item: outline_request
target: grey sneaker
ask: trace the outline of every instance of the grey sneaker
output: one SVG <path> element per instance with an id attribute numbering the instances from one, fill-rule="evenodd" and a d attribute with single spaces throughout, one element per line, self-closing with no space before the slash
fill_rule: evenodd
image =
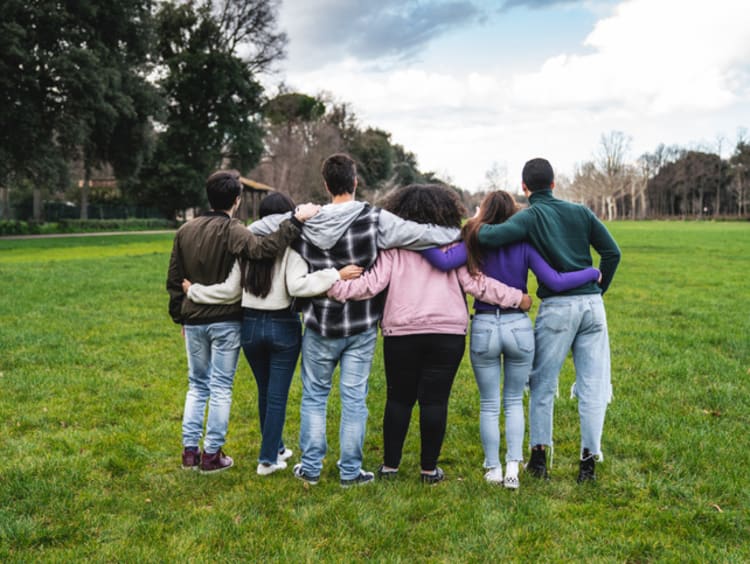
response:
<path id="1" fill-rule="evenodd" d="M 305 482 L 310 485 L 316 485 L 319 481 L 319 476 L 310 476 L 305 473 L 302 469 L 302 464 L 298 462 L 293 468 L 293 473 L 295 477 Z"/>
<path id="2" fill-rule="evenodd" d="M 342 487 L 348 487 L 356 485 L 365 485 L 374 482 L 374 473 L 365 471 L 360 468 L 360 473 L 357 477 L 350 479 L 341 479 L 340 483 Z"/>

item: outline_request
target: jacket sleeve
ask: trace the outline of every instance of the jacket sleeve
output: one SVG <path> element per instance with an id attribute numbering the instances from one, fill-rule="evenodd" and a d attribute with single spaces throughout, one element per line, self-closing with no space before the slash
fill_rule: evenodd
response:
<path id="1" fill-rule="evenodd" d="M 421 251 L 422 256 L 435 268 L 444 272 L 458 268 L 466 264 L 467 260 L 467 249 L 463 241 L 456 245 L 443 249 L 444 248 L 434 247 Z"/>
<path id="2" fill-rule="evenodd" d="M 282 255 L 287 247 L 300 235 L 300 227 L 294 224 L 295 219 L 281 221 L 277 231 L 263 237 L 258 237 L 237 220 L 233 220 L 229 228 L 228 249 L 231 254 L 251 259 L 272 258 Z"/>
<path id="3" fill-rule="evenodd" d="M 600 286 L 604 295 L 611 283 L 621 258 L 621 252 L 617 244 L 603 223 L 591 213 L 593 223 L 592 226 L 590 240 L 591 244 L 600 256 L 600 261 L 599 268 L 603 277 Z"/>
<path id="4" fill-rule="evenodd" d="M 403 219 L 385 210 L 381 210 L 379 215 L 378 234 L 378 249 L 403 248 L 418 251 L 426 248 L 445 245 L 460 239 L 460 229 L 456 228 L 438 226 L 430 224 L 423 224 Z"/>
<path id="5" fill-rule="evenodd" d="M 329 268 L 316 271 L 310 273 L 308 265 L 301 255 L 290 248 L 286 258 L 286 285 L 289 295 L 296 297 L 311 297 L 323 294 L 340 278 L 338 270 L 334 268 Z"/>
<path id="6" fill-rule="evenodd" d="M 489 247 L 500 247 L 527 238 L 528 234 L 528 228 L 526 220 L 527 214 L 527 209 L 511 216 L 507 221 L 499 224 L 485 224 L 479 229 L 478 238 L 480 244 Z"/>
<path id="7" fill-rule="evenodd" d="M 184 271 L 181 262 L 181 255 L 179 241 L 179 236 L 176 235 L 171 253 L 166 284 L 166 288 L 169 294 L 169 313 L 172 319 L 176 323 L 181 324 L 183 320 L 181 312 L 182 302 L 185 298 L 185 294 L 182 290 L 182 281 L 184 278 Z"/>
<path id="8" fill-rule="evenodd" d="M 283 214 L 274 214 L 266 216 L 251 223 L 248 227 L 255 235 L 262 236 L 266 236 L 276 231 L 284 220 L 291 218 L 291 211 Z"/>
<path id="9" fill-rule="evenodd" d="M 346 281 L 340 280 L 335 283 L 328 292 L 328 296 L 333 299 L 342 302 L 349 300 L 360 300 L 372 298 L 384 290 L 389 284 L 393 265 L 394 251 L 386 251 L 378 254 L 378 258 L 371 268 L 358 278 Z"/>
<path id="10" fill-rule="evenodd" d="M 484 302 L 497 305 L 502 308 L 518 308 L 523 298 L 523 292 L 518 289 L 510 287 L 496 280 L 481 273 L 477 277 L 472 277 L 465 266 L 456 270 L 459 281 L 464 291 L 479 299 Z"/>
<path id="11" fill-rule="evenodd" d="M 242 292 L 241 287 L 241 278 L 240 265 L 239 261 L 235 261 L 233 267 L 226 280 L 220 283 L 209 285 L 205 285 L 197 283 L 192 284 L 188 290 L 187 296 L 192 302 L 203 304 L 230 304 L 235 303 L 240 300 Z"/>
<path id="12" fill-rule="evenodd" d="M 527 251 L 529 259 L 529 266 L 536 276 L 538 280 L 554 292 L 559 293 L 572 289 L 587 283 L 597 281 L 599 277 L 599 270 L 595 268 L 591 267 L 580 270 L 562 273 L 552 268 L 543 258 L 534 247 L 528 245 Z"/>

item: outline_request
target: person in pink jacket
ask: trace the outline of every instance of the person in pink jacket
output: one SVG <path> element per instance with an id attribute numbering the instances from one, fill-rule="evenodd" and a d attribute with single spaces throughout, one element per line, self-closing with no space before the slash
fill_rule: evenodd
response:
<path id="1" fill-rule="evenodd" d="M 380 478 L 394 477 L 398 470 L 414 404 L 418 401 L 420 408 L 421 456 L 421 480 L 426 483 L 436 483 L 444 480 L 444 472 L 437 465 L 446 429 L 448 401 L 453 381 L 463 356 L 469 316 L 464 292 L 469 293 L 485 302 L 505 308 L 529 309 L 532 299 L 521 291 L 481 275 L 474 277 L 464 267 L 447 272 L 436 270 L 419 253 L 402 249 L 391 249 L 380 253 L 373 267 L 357 280 L 337 281 L 328 292 L 328 296 L 339 301 L 369 299 L 388 289 L 381 325 L 384 342 L 384 356 L 387 385 L 387 398 L 383 422 L 384 444 L 384 461 L 377 472 Z M 462 216 L 466 211 L 454 191 L 440 185 L 411 185 L 395 191 L 387 200 L 385 209 L 407 220 L 449 227 L 460 227 Z"/>

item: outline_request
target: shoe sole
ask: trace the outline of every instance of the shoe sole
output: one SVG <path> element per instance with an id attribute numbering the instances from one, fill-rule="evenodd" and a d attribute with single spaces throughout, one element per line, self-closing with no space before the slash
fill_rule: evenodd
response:
<path id="1" fill-rule="evenodd" d="M 181 466 L 182 470 L 191 471 L 197 471 L 199 470 L 199 466 L 198 465 L 188 466 L 183 466 L 185 465 Z"/>
<path id="2" fill-rule="evenodd" d="M 207 470 L 201 468 L 199 471 L 202 474 L 214 474 L 222 472 L 227 470 L 234 466 L 233 465 L 232 463 L 231 465 L 224 467 L 215 469 Z"/>
<path id="3" fill-rule="evenodd" d="M 362 486 L 367 485 L 374 482 L 374 478 L 369 480 L 363 481 L 359 481 L 348 483 L 340 483 L 340 484 L 342 488 L 346 488 L 358 486 Z"/>

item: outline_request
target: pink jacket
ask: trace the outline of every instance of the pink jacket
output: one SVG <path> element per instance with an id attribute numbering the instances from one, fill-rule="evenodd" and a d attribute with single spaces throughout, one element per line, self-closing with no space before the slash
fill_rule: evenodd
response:
<path id="1" fill-rule="evenodd" d="M 381 327 L 384 336 L 432 333 L 453 334 L 466 334 L 469 319 L 464 291 L 488 303 L 493 303 L 504 308 L 517 308 L 523 297 L 523 292 L 482 275 L 474 279 L 464 267 L 444 273 L 432 267 L 419 253 L 402 249 L 390 249 L 379 253 L 377 260 L 370 270 L 357 279 L 346 281 L 338 280 L 328 292 L 329 297 L 341 301 L 372 298 L 388 287 Z"/>

